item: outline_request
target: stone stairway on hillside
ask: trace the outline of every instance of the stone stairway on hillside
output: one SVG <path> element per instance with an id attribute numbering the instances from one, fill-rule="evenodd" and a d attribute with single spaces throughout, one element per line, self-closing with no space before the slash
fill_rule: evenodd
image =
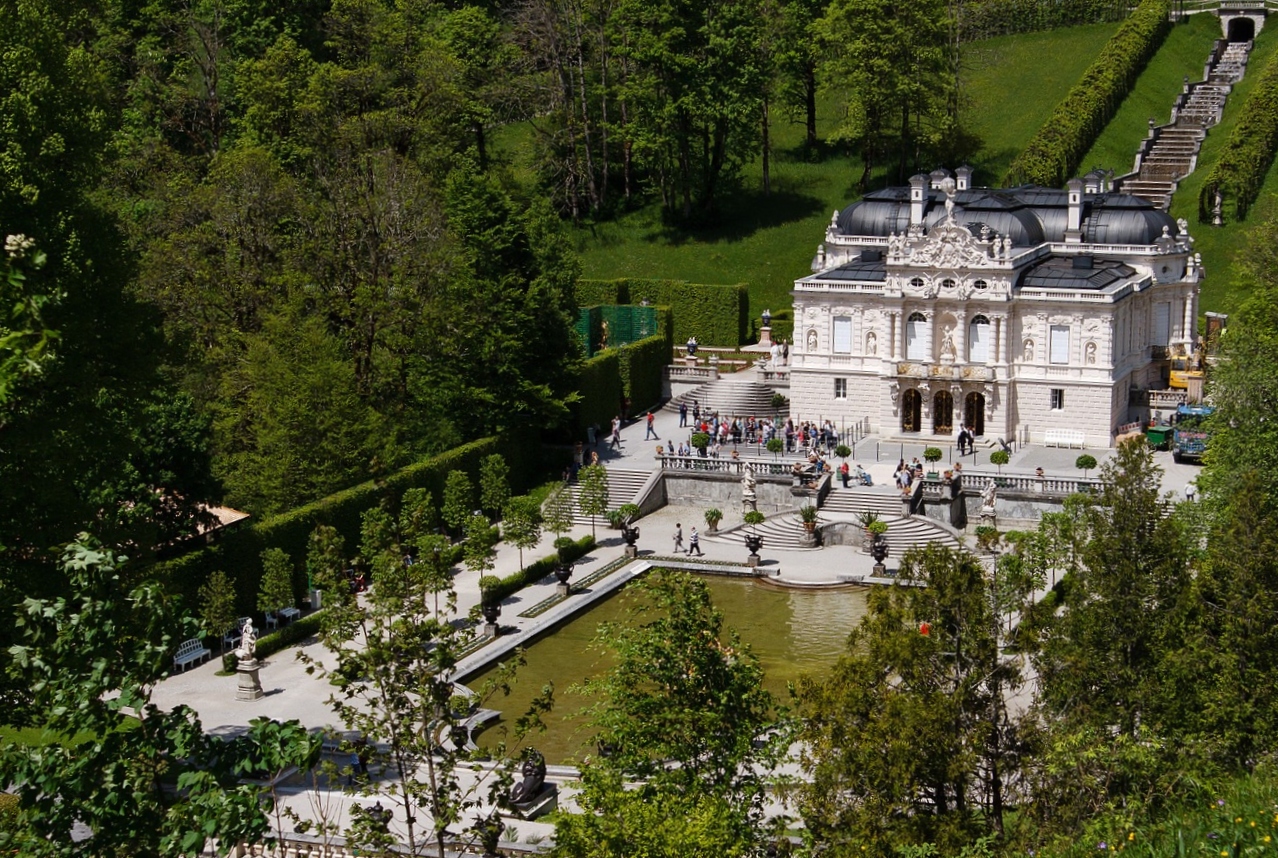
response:
<path id="1" fill-rule="evenodd" d="M 876 510 L 889 529 L 885 537 L 893 556 L 898 557 L 911 548 L 928 544 L 938 543 L 954 549 L 961 544 L 953 533 L 923 517 L 904 517 L 900 515 L 900 502 L 890 497 L 896 504 L 896 511 Z M 757 528 L 758 534 L 763 537 L 765 549 L 802 550 L 806 548 L 802 542 L 804 533 L 801 518 L 797 513 L 785 513 L 769 518 Z M 730 530 L 704 536 L 706 540 L 744 545 L 745 536 L 752 531 L 747 526 L 741 525 Z M 842 512 L 827 514 L 828 506 L 823 506 L 818 520 L 819 526 L 842 521 L 856 526 L 856 514 Z"/>
<path id="2" fill-rule="evenodd" d="M 1146 140 L 1138 157 L 1138 172 L 1117 182 L 1117 190 L 1122 193 L 1137 195 L 1149 200 L 1162 210 L 1168 210 L 1178 183 L 1195 168 L 1198 152 L 1209 128 L 1219 122 L 1228 96 L 1233 86 L 1243 77 L 1252 43 L 1248 41 L 1215 45 L 1203 81 L 1188 85 L 1173 108 L 1171 124 L 1154 129 L 1152 140 Z"/>
<path id="3" fill-rule="evenodd" d="M 772 400 L 775 391 L 771 387 L 752 381 L 740 381 L 727 378 L 720 378 L 673 398 L 664 406 L 664 410 L 677 412 L 682 403 L 687 403 L 691 421 L 691 413 L 694 403 L 699 404 L 703 412 L 717 413 L 727 417 L 738 416 L 743 417 L 754 416 L 759 418 L 778 416 L 783 420 L 790 414 L 788 404 L 779 409 L 773 409 Z"/>
<path id="4" fill-rule="evenodd" d="M 638 494 L 651 476 L 651 471 L 609 467 L 608 471 L 609 495 L 608 510 L 615 510 L 625 504 L 635 502 L 638 498 Z M 574 482 L 568 485 L 567 490 L 571 498 L 575 524 L 587 526 L 591 525 L 591 517 L 581 514 L 578 508 L 578 502 L 580 487 L 578 483 Z M 596 525 L 606 523 L 601 517 L 595 521 Z"/>

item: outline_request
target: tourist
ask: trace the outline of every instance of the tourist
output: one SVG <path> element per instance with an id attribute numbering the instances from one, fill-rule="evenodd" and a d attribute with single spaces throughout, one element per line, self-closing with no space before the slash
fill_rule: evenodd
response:
<path id="1" fill-rule="evenodd" d="M 679 408 L 679 413 L 680 421 L 679 425 L 681 429 L 687 426 L 688 407 L 686 402 L 681 402 Z"/>
<path id="2" fill-rule="evenodd" d="M 646 428 L 645 441 L 651 437 L 657 440 L 661 440 L 655 431 L 654 426 L 654 416 L 651 410 L 648 410 L 646 418 Z"/>
<path id="3" fill-rule="evenodd" d="M 610 442 L 610 448 L 615 449 L 620 447 L 622 442 L 620 434 L 621 420 L 619 416 L 614 416 L 612 423 L 612 428 Z"/>
<path id="4" fill-rule="evenodd" d="M 699 544 L 699 535 L 696 527 L 693 527 L 690 533 L 689 542 L 689 546 L 686 555 L 691 556 L 694 550 L 698 556 L 704 556 Z"/>
<path id="5" fill-rule="evenodd" d="M 674 553 L 679 553 L 683 551 L 683 533 L 681 527 L 681 523 L 677 523 L 673 538 L 674 540 Z"/>
<path id="6" fill-rule="evenodd" d="M 848 489 L 850 478 L 850 469 L 848 463 L 844 460 L 839 470 L 843 487 Z"/>

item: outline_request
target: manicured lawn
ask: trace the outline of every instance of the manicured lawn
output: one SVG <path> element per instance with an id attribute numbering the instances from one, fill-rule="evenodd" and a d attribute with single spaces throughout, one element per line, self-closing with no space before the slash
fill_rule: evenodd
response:
<path id="1" fill-rule="evenodd" d="M 1197 167 L 1179 186 L 1172 202 L 1171 213 L 1190 222 L 1190 234 L 1195 238 L 1195 250 L 1202 255 L 1207 274 L 1199 303 L 1203 311 L 1232 312 L 1247 293 L 1238 287 L 1232 264 L 1245 246 L 1248 229 L 1278 212 L 1278 170 L 1271 166 L 1262 190 L 1246 221 L 1240 223 L 1227 221 L 1222 228 L 1198 221 L 1198 197 L 1203 183 L 1219 156 L 1220 151 L 1241 115 L 1247 97 L 1265 65 L 1272 58 L 1278 59 L 1278 37 L 1268 28 L 1259 34 L 1250 58 L 1247 74 L 1229 96 L 1221 123 L 1211 129 L 1203 143 Z"/>
<path id="2" fill-rule="evenodd" d="M 1169 121 L 1172 104 L 1182 90 L 1185 77 L 1192 81 L 1201 80 L 1203 67 L 1214 41 L 1221 36 L 1220 22 L 1213 14 L 1192 15 L 1174 27 L 1156 56 L 1151 60 L 1115 116 L 1082 161 L 1081 173 L 1096 167 L 1113 169 L 1118 176 L 1131 171 L 1137 147 L 1148 134 L 1148 121 L 1152 116 L 1159 125 Z"/>

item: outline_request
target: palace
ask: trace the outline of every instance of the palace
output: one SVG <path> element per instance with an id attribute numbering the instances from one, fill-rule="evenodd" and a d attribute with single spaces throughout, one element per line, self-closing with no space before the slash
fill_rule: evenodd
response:
<path id="1" fill-rule="evenodd" d="M 1195 343 L 1201 263 L 1183 220 L 1179 223 L 1144 199 L 1112 192 L 1101 174 L 1070 181 L 1065 191 L 1029 186 L 999 190 L 970 187 L 971 168 L 914 176 L 909 186 L 873 192 L 833 216 L 808 276 L 794 282 L 794 341 L 790 361 L 791 413 L 802 419 L 831 419 L 843 425 L 865 420 L 871 431 L 886 436 L 951 437 L 965 424 L 979 436 L 1042 443 L 1051 431 L 1084 439 L 1087 446 L 1110 446 L 1120 425 L 1149 418 L 1147 390 L 1166 388 L 1168 347 Z"/>

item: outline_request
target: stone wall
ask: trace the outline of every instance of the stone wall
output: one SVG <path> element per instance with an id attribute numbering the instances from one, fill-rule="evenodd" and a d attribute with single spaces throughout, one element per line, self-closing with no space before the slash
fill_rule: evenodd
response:
<path id="1" fill-rule="evenodd" d="M 685 475 L 671 470 L 664 473 L 664 486 L 666 502 L 671 505 L 700 506 L 739 511 L 742 507 L 741 479 L 734 474 L 700 473 Z M 797 510 L 808 502 L 806 494 L 797 496 L 791 492 L 792 480 L 787 476 L 757 475 L 756 480 L 757 509 L 766 515 Z"/>

